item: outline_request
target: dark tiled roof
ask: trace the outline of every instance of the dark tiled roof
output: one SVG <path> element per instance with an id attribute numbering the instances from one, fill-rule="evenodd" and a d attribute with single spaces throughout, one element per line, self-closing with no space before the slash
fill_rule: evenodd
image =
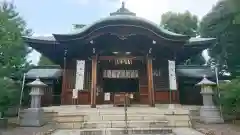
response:
<path id="1" fill-rule="evenodd" d="M 33 79 L 39 77 L 41 80 L 41 78 L 46 79 L 54 79 L 58 78 L 62 75 L 62 71 L 59 66 L 38 66 L 34 68 L 29 70 L 26 74 L 26 78 L 29 79 Z"/>

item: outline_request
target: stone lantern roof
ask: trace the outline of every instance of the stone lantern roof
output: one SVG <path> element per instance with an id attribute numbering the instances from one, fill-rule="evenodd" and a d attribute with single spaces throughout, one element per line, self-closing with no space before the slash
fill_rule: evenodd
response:
<path id="1" fill-rule="evenodd" d="M 211 81 L 206 78 L 206 76 L 205 74 L 203 78 L 199 83 L 195 84 L 199 86 L 206 85 L 216 85 L 216 83 Z"/>
<path id="2" fill-rule="evenodd" d="M 40 80 L 38 76 L 36 79 L 37 80 L 35 80 L 32 82 L 27 84 L 28 86 L 37 87 L 46 87 L 47 85 Z"/>

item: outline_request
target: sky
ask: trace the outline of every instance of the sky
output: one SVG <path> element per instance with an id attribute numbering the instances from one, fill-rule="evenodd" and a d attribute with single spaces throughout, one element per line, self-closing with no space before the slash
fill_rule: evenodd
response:
<path id="1" fill-rule="evenodd" d="M 121 2 L 125 1 L 126 8 L 133 12 L 137 13 L 137 16 L 145 18 L 157 24 L 160 24 L 161 15 L 166 12 L 170 11 L 177 12 L 183 12 L 187 10 L 196 15 L 201 19 L 204 15 L 210 11 L 212 7 L 219 0 L 7 0 L 14 2 L 17 10 L 27 23 L 27 26 L 33 30 L 35 36 L 51 35 L 53 33 L 66 33 L 71 32 L 74 24 L 90 24 L 95 21 L 104 17 L 110 16 L 108 14 L 115 11 L 121 7 Z M 29 59 L 35 64 L 38 62 L 40 54 L 35 51 L 29 55 Z"/>

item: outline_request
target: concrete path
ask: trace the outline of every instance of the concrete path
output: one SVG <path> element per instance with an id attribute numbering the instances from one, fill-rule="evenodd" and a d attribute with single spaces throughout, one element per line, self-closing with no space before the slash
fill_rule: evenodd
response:
<path id="1" fill-rule="evenodd" d="M 174 131 L 173 132 L 177 135 L 205 135 L 193 129 L 189 128 L 176 128 L 172 130 Z"/>
<path id="2" fill-rule="evenodd" d="M 175 134 L 176 135 L 205 135 L 193 129 L 189 128 L 175 128 L 177 129 L 173 129 L 173 131 Z M 79 135 L 81 131 L 82 130 L 59 130 L 54 133 L 52 134 L 55 135 Z M 101 134 L 105 135 L 104 133 L 100 132 L 99 133 L 99 129 L 96 129 L 96 132 L 94 132 L 100 135 L 103 135 Z M 111 135 L 110 133 L 109 135 Z M 170 133 L 169 135 L 171 135 Z"/>
<path id="3" fill-rule="evenodd" d="M 208 133 L 206 132 L 211 131 L 215 132 L 216 135 L 240 135 L 240 125 L 228 124 L 208 124 L 198 123 L 194 126 L 197 128 L 195 129 L 204 133 Z"/>
<path id="4" fill-rule="evenodd" d="M 6 130 L 0 130 L 0 135 L 44 135 L 48 130 L 53 129 L 53 126 L 51 125 L 46 125 L 42 127 L 24 127 L 10 128 Z"/>

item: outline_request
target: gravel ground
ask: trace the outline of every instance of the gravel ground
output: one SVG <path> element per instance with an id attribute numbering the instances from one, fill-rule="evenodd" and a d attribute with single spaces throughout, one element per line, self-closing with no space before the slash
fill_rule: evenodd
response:
<path id="1" fill-rule="evenodd" d="M 14 127 L 16 128 L 12 127 L 11 127 L 6 130 L 0 130 L 0 135 L 44 135 L 44 133 L 45 133 L 51 129 L 53 129 L 53 126 L 49 124 L 47 125 L 46 125 L 42 127 Z"/>
<path id="2" fill-rule="evenodd" d="M 240 135 L 240 125 L 226 124 L 205 124 L 197 123 L 195 127 L 196 127 L 195 129 L 203 133 L 207 133 L 207 132 L 211 131 L 215 132 L 216 135 Z"/>

